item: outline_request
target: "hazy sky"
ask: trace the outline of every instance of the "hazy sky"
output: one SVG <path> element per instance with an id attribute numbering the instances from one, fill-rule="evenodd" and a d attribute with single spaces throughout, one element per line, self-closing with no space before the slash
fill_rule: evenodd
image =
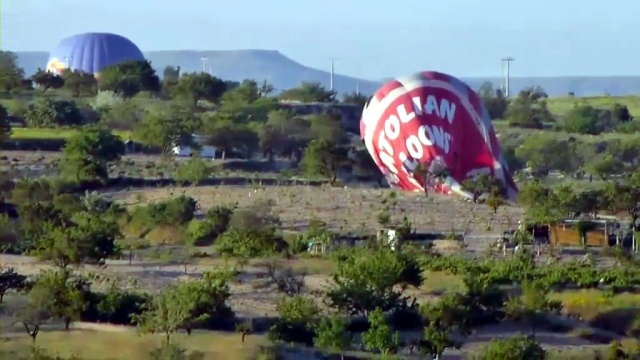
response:
<path id="1" fill-rule="evenodd" d="M 328 69 L 331 58 L 337 58 L 336 72 L 373 79 L 403 75 L 422 70 L 437 70 L 460 76 L 500 76 L 500 57 L 509 55 L 516 58 L 511 70 L 514 76 L 599 75 L 640 75 L 640 21 L 640 0 L 538 0 L 534 1 L 514 0 L 323 0 L 233 0 L 229 1 L 193 0 L 3 0 L 1 11 L 1 49 L 17 51 L 31 50 L 48 51 L 62 38 L 82 32 L 112 32 L 131 38 L 143 51 L 163 50 L 274 49 L 305 65 Z"/>

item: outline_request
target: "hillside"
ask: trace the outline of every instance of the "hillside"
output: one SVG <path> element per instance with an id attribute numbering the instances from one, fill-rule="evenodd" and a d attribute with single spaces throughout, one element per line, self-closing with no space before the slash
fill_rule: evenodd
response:
<path id="1" fill-rule="evenodd" d="M 297 86 L 302 81 L 318 81 L 329 87 L 330 79 L 329 72 L 305 66 L 274 50 L 260 50 L 196 51 L 180 50 L 178 51 L 152 51 L 144 53 L 161 75 L 164 68 L 169 65 L 180 65 L 183 72 L 201 71 L 202 67 L 201 56 L 208 57 L 207 65 L 216 76 L 226 79 L 239 81 L 248 78 L 259 80 L 266 80 L 273 84 L 278 91 Z M 512 78 L 512 91 L 516 92 L 524 88 L 536 85 L 543 87 L 550 96 L 564 96 L 573 91 L 576 96 L 594 96 L 607 94 L 616 95 L 640 94 L 640 76 L 630 77 L 518 77 Z M 352 92 L 359 84 L 360 91 L 370 95 L 381 85 L 380 81 L 364 80 L 342 75 L 335 75 L 335 88 L 341 92 Z M 27 74 L 33 74 L 38 67 L 45 68 L 48 56 L 48 52 L 18 52 L 19 63 L 25 70 Z M 477 88 L 486 80 L 497 84 L 501 79 L 497 78 L 462 78 L 473 88 Z"/>

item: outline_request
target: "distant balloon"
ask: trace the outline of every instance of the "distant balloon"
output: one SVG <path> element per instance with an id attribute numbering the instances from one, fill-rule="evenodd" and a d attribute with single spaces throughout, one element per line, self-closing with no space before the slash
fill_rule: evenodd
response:
<path id="1" fill-rule="evenodd" d="M 480 174 L 491 174 L 504 183 L 509 199 L 517 199 L 518 189 L 504 159 L 488 113 L 480 98 L 472 89 L 457 78 L 438 72 L 421 72 L 408 77 L 393 80 L 382 86 L 365 106 L 360 125 L 361 135 L 370 154 L 392 187 L 412 191 L 431 191 L 449 194 L 457 194 L 471 199 L 471 194 L 463 190 L 460 185 L 464 180 Z"/>
<path id="2" fill-rule="evenodd" d="M 123 36 L 107 33 L 86 33 L 69 37 L 62 40 L 55 49 L 50 54 L 46 69 L 51 72 L 60 73 L 65 69 L 77 70 L 92 74 L 97 74 L 103 69 L 123 62 L 132 61 L 145 61 L 144 56 L 140 49 L 132 42 Z"/>

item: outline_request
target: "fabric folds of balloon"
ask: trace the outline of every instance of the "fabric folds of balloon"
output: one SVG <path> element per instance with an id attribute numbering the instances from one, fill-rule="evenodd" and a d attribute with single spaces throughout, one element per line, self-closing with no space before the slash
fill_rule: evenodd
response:
<path id="1" fill-rule="evenodd" d="M 455 77 L 437 72 L 423 72 L 405 78 L 401 78 L 388 82 L 377 91 L 366 105 L 360 122 L 361 136 L 370 154 L 392 187 L 410 191 L 433 191 L 446 194 L 456 194 L 470 199 L 471 194 L 462 189 L 461 183 L 465 180 L 483 174 L 491 175 L 503 183 L 509 200 L 517 199 L 518 189 L 502 155 L 500 146 L 489 115 L 480 98 L 470 87 Z"/>

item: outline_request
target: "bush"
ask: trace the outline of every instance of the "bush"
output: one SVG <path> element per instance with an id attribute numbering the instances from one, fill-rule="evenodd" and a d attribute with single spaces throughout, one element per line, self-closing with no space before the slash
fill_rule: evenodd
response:
<path id="1" fill-rule="evenodd" d="M 544 360 L 546 356 L 545 350 L 535 341 L 524 336 L 514 336 L 514 337 L 503 339 L 494 339 L 472 359 L 479 360 L 493 360 L 497 359 L 506 360 Z"/>
<path id="2" fill-rule="evenodd" d="M 113 287 L 106 293 L 89 292 L 86 296 L 88 300 L 85 309 L 81 314 L 81 320 L 89 322 L 103 322 L 120 325 L 132 325 L 132 315 L 138 315 L 142 313 L 146 304 L 150 299 L 148 295 L 125 291 L 121 291 Z"/>
<path id="3" fill-rule="evenodd" d="M 266 230 L 255 230 L 231 228 L 219 237 L 216 243 L 216 249 L 219 254 L 225 257 L 252 258 L 268 256 L 284 252 L 287 248 L 288 244 L 280 237 L 275 235 L 271 232 Z"/>
<path id="4" fill-rule="evenodd" d="M 193 219 L 197 206 L 196 200 L 190 197 L 180 196 L 176 198 L 160 202 L 143 207 L 138 207 L 132 215 L 132 223 L 139 224 L 148 224 L 149 228 L 160 225 L 179 226 L 185 225 Z"/>
<path id="5" fill-rule="evenodd" d="M 205 217 L 205 220 L 192 220 L 188 225 L 185 231 L 185 240 L 187 244 L 198 246 L 207 246 L 213 244 L 218 237 L 227 230 L 232 216 L 237 205 L 218 205 L 208 211 Z"/>

